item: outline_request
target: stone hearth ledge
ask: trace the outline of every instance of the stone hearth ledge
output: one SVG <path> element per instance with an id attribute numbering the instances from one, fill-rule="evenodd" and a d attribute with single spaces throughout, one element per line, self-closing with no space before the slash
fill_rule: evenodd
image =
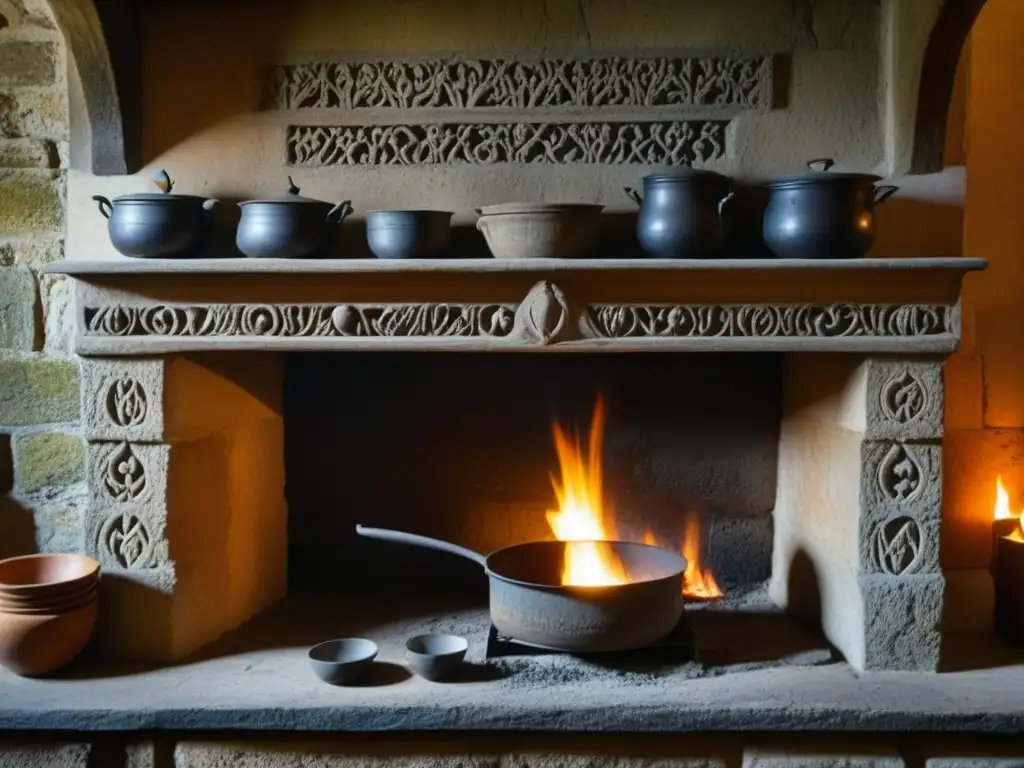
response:
<path id="1" fill-rule="evenodd" d="M 960 285 L 965 273 L 986 268 L 986 261 L 961 257 L 840 261 L 747 260 L 467 260 L 405 261 L 357 260 L 146 260 L 64 261 L 47 266 L 46 271 L 76 277 L 77 321 L 76 350 L 83 355 L 138 355 L 209 350 L 342 350 L 353 349 L 487 351 L 772 351 L 950 354 L 960 338 Z"/>

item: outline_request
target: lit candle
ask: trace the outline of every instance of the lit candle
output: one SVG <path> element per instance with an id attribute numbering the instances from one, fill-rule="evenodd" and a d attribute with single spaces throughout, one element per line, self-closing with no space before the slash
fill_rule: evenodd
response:
<path id="1" fill-rule="evenodd" d="M 993 531 L 994 541 L 991 571 L 993 576 L 995 595 L 995 629 L 1005 639 L 1016 644 L 1024 645 L 1024 513 L 1017 515 L 1011 514 L 1008 495 L 1002 484 L 1001 479 L 997 477 L 997 493 Z"/>

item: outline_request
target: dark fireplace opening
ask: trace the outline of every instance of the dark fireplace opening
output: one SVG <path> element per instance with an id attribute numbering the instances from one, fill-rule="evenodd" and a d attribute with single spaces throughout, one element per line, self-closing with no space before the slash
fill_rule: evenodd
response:
<path id="1" fill-rule="evenodd" d="M 585 443 L 596 398 L 603 394 L 607 404 L 607 423 L 603 448 L 604 497 L 615 518 L 617 537 L 640 541 L 648 530 L 665 546 L 680 547 L 688 518 L 698 519 L 704 561 L 725 589 L 762 583 L 770 573 L 781 399 L 781 359 L 774 354 L 716 354 L 517 355 L 373 352 L 336 354 L 297 353 L 288 355 L 285 370 L 286 495 L 289 507 L 289 590 L 293 593 L 443 592 L 484 590 L 487 584 L 477 565 L 449 555 L 368 540 L 354 534 L 358 522 L 451 540 L 484 553 L 522 541 L 553 538 L 544 513 L 557 507 L 550 477 L 559 468 L 551 436 L 554 421 L 579 432 Z"/>

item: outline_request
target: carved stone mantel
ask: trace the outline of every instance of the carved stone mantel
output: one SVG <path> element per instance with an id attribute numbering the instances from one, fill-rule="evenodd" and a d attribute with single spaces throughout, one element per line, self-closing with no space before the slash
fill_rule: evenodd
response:
<path id="1" fill-rule="evenodd" d="M 207 350 L 338 351 L 355 349 L 485 351 L 785 351 L 949 355 L 960 341 L 960 283 L 967 272 L 985 268 L 983 259 L 931 258 L 824 262 L 731 260 L 708 261 L 584 260 L 318 261 L 235 260 L 158 261 L 154 260 L 66 261 L 48 266 L 47 271 L 76 277 L 77 351 L 84 356 L 136 356 Z"/>

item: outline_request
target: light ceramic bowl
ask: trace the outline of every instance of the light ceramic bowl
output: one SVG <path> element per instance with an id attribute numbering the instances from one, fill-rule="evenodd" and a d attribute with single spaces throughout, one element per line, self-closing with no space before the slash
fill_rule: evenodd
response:
<path id="1" fill-rule="evenodd" d="M 483 235 L 493 256 L 498 259 L 559 258 L 576 258 L 588 255 L 594 251 L 599 243 L 602 205 L 589 204 L 509 203 L 482 207 L 476 225 Z"/>
<path id="2" fill-rule="evenodd" d="M 0 612 L 0 665 L 20 676 L 37 676 L 56 671 L 73 661 L 86 647 L 94 629 L 97 613 L 97 604 L 95 600 L 79 608 L 65 613 L 34 615 L 18 615 Z"/>
<path id="3" fill-rule="evenodd" d="M 321 643 L 310 649 L 308 655 L 311 666 L 318 678 L 332 685 L 344 685 L 353 683 L 368 670 L 378 652 L 378 647 L 373 641 L 363 638 L 341 638 Z"/>
<path id="4" fill-rule="evenodd" d="M 74 554 L 38 554 L 11 558 L 0 561 L 0 598 L 19 599 L 47 599 L 76 593 L 98 578 L 100 564 L 90 557 Z"/>
<path id="5" fill-rule="evenodd" d="M 463 637 L 444 634 L 424 634 L 409 638 L 406 643 L 407 657 L 411 668 L 418 674 L 428 680 L 438 682 L 454 678 L 460 670 L 468 648 L 468 641 Z"/>

